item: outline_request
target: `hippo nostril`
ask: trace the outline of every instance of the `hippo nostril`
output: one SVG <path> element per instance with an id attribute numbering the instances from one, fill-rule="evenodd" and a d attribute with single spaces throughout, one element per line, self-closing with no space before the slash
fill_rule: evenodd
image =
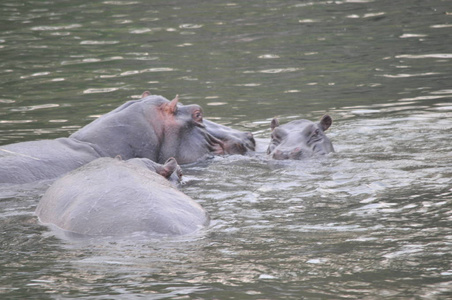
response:
<path id="1" fill-rule="evenodd" d="M 295 154 L 301 152 L 301 148 L 299 147 L 297 147 L 292 150 L 292 154 Z"/>
<path id="2" fill-rule="evenodd" d="M 250 150 L 254 151 L 255 149 L 256 143 L 254 137 L 254 135 L 250 132 L 246 132 L 245 134 L 248 141 L 247 140 L 247 145 Z"/>
<path id="3" fill-rule="evenodd" d="M 276 150 L 273 154 L 273 159 L 280 160 L 284 160 L 289 158 L 289 156 L 287 152 L 286 151 Z"/>
<path id="4" fill-rule="evenodd" d="M 291 153 L 290 157 L 293 159 L 301 159 L 301 158 L 303 154 L 302 149 L 300 147 L 296 147 L 295 149 L 291 151 Z"/>
<path id="5" fill-rule="evenodd" d="M 319 154 L 322 155 L 326 154 L 326 153 L 323 148 L 324 147 L 321 147 L 316 144 L 315 144 L 312 149 L 315 154 Z"/>
<path id="6" fill-rule="evenodd" d="M 236 149 L 236 153 L 243 154 L 241 155 L 245 154 L 247 150 L 244 144 L 239 142 L 237 143 L 236 143 L 234 148 Z"/>

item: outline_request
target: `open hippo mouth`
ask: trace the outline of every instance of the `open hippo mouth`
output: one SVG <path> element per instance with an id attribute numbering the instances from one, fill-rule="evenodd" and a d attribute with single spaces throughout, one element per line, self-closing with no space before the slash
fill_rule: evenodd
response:
<path id="1" fill-rule="evenodd" d="M 210 152 L 217 155 L 222 155 L 226 154 L 224 142 L 219 139 L 216 138 L 207 132 L 206 131 L 205 136 L 207 142 L 207 146 Z M 202 124 L 200 124 L 200 127 L 204 128 L 206 127 Z"/>
<path id="2" fill-rule="evenodd" d="M 204 124 L 207 131 L 214 139 L 222 145 L 223 150 L 223 154 L 238 154 L 242 155 L 247 153 L 250 151 L 255 151 L 256 142 L 255 141 L 252 132 L 244 132 L 230 128 L 220 124 L 218 124 L 208 120 L 204 120 Z"/>
<path id="3" fill-rule="evenodd" d="M 219 139 L 212 135 L 207 131 L 206 126 L 203 122 L 201 114 L 196 118 L 200 121 L 196 121 L 196 119 L 194 119 L 193 124 L 195 128 L 198 128 L 202 131 L 203 135 L 203 139 L 206 141 L 209 152 L 213 153 L 217 155 L 222 155 L 226 153 L 225 148 L 223 141 Z"/>

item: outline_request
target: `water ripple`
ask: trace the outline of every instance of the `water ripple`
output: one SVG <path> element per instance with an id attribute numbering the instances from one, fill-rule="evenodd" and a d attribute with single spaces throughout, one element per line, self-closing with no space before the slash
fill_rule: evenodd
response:
<path id="1" fill-rule="evenodd" d="M 141 70 L 131 70 L 120 73 L 119 76 L 127 76 L 145 73 L 152 72 L 150 73 L 157 72 L 171 72 L 177 70 L 173 68 L 164 67 L 160 67 L 158 68 L 149 68 Z"/>
<path id="2" fill-rule="evenodd" d="M 107 93 L 116 91 L 120 88 L 91 88 L 83 91 L 84 94 L 103 93 Z"/>
<path id="3" fill-rule="evenodd" d="M 129 32 L 132 34 L 142 34 L 151 32 L 153 30 L 150 28 L 142 28 L 138 29 L 134 29 Z"/>
<path id="4" fill-rule="evenodd" d="M 430 58 L 434 58 L 447 59 L 452 58 L 452 54 L 446 53 L 438 53 L 436 54 L 429 54 L 413 55 L 404 54 L 406 55 L 400 55 L 394 56 L 397 58 L 404 58 L 415 59 Z"/>
<path id="5" fill-rule="evenodd" d="M 180 28 L 187 29 L 198 29 L 204 26 L 201 24 L 182 24 L 178 27 Z"/>
<path id="6" fill-rule="evenodd" d="M 68 24 L 70 25 L 54 26 L 36 26 L 31 28 L 31 30 L 36 31 L 53 31 L 64 30 L 68 30 L 82 27 L 82 25 L 80 24 Z"/>
<path id="7" fill-rule="evenodd" d="M 391 74 L 387 74 L 379 75 L 380 76 L 388 78 L 405 78 L 416 77 L 427 76 L 438 75 L 442 73 L 432 72 L 426 72 L 424 73 L 420 73 L 410 74 L 404 73 L 392 75 Z"/>
<path id="8" fill-rule="evenodd" d="M 118 1 L 103 1 L 104 4 L 106 4 L 120 6 L 125 6 L 137 4 L 142 3 L 138 1 L 122 1 L 116 0 Z"/>
<path id="9" fill-rule="evenodd" d="M 412 34 L 404 33 L 406 34 L 402 34 L 402 35 L 398 37 L 401 38 L 414 38 L 427 37 L 427 35 L 423 34 Z"/>
<path id="10" fill-rule="evenodd" d="M 114 40 L 110 41 L 106 41 L 90 40 L 80 41 L 81 46 L 82 45 L 111 45 L 120 43 L 120 41 L 116 41 Z"/>

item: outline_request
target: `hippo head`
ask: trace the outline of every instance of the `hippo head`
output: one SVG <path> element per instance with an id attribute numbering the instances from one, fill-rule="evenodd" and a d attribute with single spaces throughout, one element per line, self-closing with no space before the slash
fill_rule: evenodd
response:
<path id="1" fill-rule="evenodd" d="M 177 97 L 171 101 L 160 96 L 152 95 L 148 92 L 144 92 L 141 99 L 127 102 L 116 109 L 102 116 L 73 134 L 71 138 L 92 144 L 95 149 L 103 156 L 114 157 L 119 154 L 123 159 L 138 158 L 148 158 L 159 163 L 163 163 L 172 156 L 181 164 L 192 163 L 209 154 L 226 154 L 223 141 L 210 134 L 203 121 L 203 112 L 201 107 L 197 105 L 184 105 L 180 104 Z"/>
<path id="2" fill-rule="evenodd" d="M 273 158 L 278 160 L 291 159 L 299 159 L 317 154 L 323 155 L 334 151 L 331 141 L 329 139 L 324 133 L 332 124 L 332 119 L 329 115 L 325 115 L 321 119 L 319 123 L 315 123 L 308 120 L 295 120 L 280 126 L 278 119 L 274 118 L 271 122 L 271 127 L 272 131 L 270 144 L 266 152 Z"/>
<path id="3" fill-rule="evenodd" d="M 158 162 L 165 161 L 168 157 L 173 157 L 179 162 L 183 164 L 193 162 L 207 154 L 225 154 L 224 145 L 222 141 L 216 138 L 208 132 L 204 123 L 203 116 L 203 111 L 201 107 L 195 104 L 189 105 L 183 105 L 178 102 L 178 96 L 168 103 L 163 103 L 160 107 L 160 113 L 163 120 L 158 120 L 153 126 L 155 129 L 160 127 L 159 138 L 161 147 Z"/>

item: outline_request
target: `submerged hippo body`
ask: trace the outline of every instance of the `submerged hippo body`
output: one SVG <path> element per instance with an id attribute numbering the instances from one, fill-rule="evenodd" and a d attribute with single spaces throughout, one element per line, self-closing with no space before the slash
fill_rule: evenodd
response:
<path id="1" fill-rule="evenodd" d="M 113 157 L 120 155 L 123 159 L 138 158 L 147 158 L 156 162 L 163 163 L 170 157 L 174 157 L 179 163 L 184 164 L 194 162 L 210 154 L 232 154 L 239 153 L 235 146 L 238 142 L 246 145 L 245 150 L 253 150 L 250 140 L 254 141 L 250 136 L 242 135 L 243 141 L 237 141 L 238 135 L 227 135 L 225 130 L 218 138 L 210 132 L 217 132 L 217 126 L 227 128 L 209 121 L 209 130 L 204 123 L 202 109 L 197 105 L 181 105 L 176 98 L 170 101 L 160 96 L 151 95 L 146 91 L 141 99 L 127 102 L 116 109 L 104 115 L 77 131 L 67 138 L 26 142 L 0 146 L 0 183 L 24 183 L 58 177 L 99 157 Z M 236 143 L 230 144 L 231 139 Z"/>
<path id="2" fill-rule="evenodd" d="M 0 146 L 0 183 L 24 183 L 53 178 L 77 168 L 101 156 L 101 155 L 96 149 L 96 145 L 79 141 L 69 138 L 59 138 L 54 140 L 43 140 L 17 143 L 3 146 Z"/>
<path id="3" fill-rule="evenodd" d="M 272 131 L 270 144 L 266 152 L 273 158 L 278 160 L 291 159 L 300 159 L 314 155 L 323 155 L 334 151 L 333 145 L 329 139 L 324 133 L 332 124 L 332 120 L 330 116 L 324 115 L 318 124 L 304 119 L 292 121 L 281 126 L 276 118 L 271 121 L 271 127 Z"/>
<path id="4" fill-rule="evenodd" d="M 192 199 L 175 188 L 165 177 L 171 177 L 178 172 L 178 166 L 175 160 L 171 158 L 165 165 L 159 165 L 147 159 L 132 159 L 127 161 L 111 158 L 99 158 L 71 172 L 56 180 L 46 192 L 37 206 L 36 213 L 42 223 L 51 224 L 67 232 L 87 236 L 127 236 L 133 233 L 140 232 L 147 234 L 179 235 L 193 232 L 209 224 L 209 217 L 203 208 Z"/>

